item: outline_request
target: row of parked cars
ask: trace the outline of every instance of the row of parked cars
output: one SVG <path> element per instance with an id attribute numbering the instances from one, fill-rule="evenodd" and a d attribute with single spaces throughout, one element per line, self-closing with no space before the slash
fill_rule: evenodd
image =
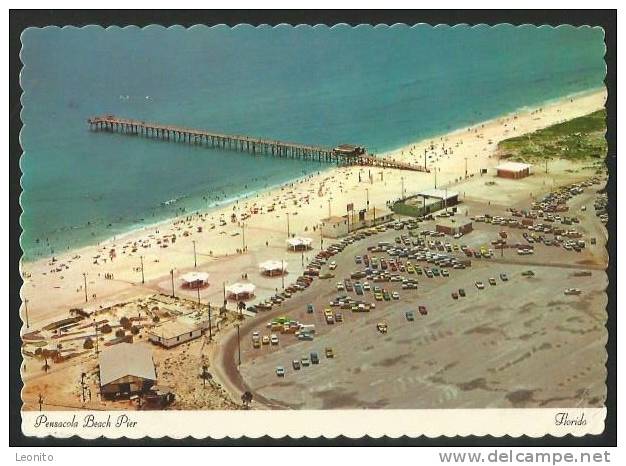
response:
<path id="1" fill-rule="evenodd" d="M 320 357 L 318 352 L 314 351 L 303 357 L 299 359 L 292 360 L 292 367 L 296 372 L 304 368 L 312 365 L 316 365 L 320 364 Z M 326 347 L 324 352 L 326 359 L 331 359 L 335 357 L 334 349 L 330 347 Z M 277 366 L 275 372 L 278 377 L 284 377 L 286 373 L 285 366 Z"/>

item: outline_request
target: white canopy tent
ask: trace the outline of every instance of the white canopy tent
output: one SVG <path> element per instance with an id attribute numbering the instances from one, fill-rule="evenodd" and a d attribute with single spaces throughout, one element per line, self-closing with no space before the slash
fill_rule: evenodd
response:
<path id="1" fill-rule="evenodd" d="M 256 286 L 251 283 L 235 283 L 226 287 L 226 292 L 229 299 L 239 300 L 243 299 L 247 299 L 253 296 Z"/>
<path id="2" fill-rule="evenodd" d="M 286 240 L 289 249 L 295 251 L 302 251 L 310 249 L 312 244 L 312 239 L 305 237 L 293 237 L 295 238 L 290 238 Z"/>
<path id="3" fill-rule="evenodd" d="M 287 265 L 288 265 L 286 261 L 276 260 L 268 260 L 258 264 L 262 274 L 271 276 L 285 274 L 287 271 Z"/>
<path id="4" fill-rule="evenodd" d="M 194 289 L 202 287 L 208 285 L 208 280 L 209 274 L 205 272 L 188 272 L 180 277 L 180 279 L 184 288 L 190 288 Z"/>

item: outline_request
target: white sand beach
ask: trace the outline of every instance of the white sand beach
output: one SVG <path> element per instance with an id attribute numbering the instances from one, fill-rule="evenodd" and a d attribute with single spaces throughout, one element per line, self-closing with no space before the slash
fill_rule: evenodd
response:
<path id="1" fill-rule="evenodd" d="M 313 256 L 320 245 L 319 222 L 324 216 L 345 214 L 347 204 L 353 203 L 355 210 L 365 208 L 367 197 L 371 207 L 384 208 L 387 202 L 399 198 L 403 187 L 406 195 L 434 187 L 436 175 L 438 187 L 452 187 L 463 181 L 466 173 L 471 175 L 498 164 L 495 149 L 500 140 L 534 131 L 559 122 L 587 114 L 603 107 L 606 99 L 606 90 L 599 90 L 551 102 L 539 108 L 529 109 L 444 135 L 419 141 L 381 156 L 419 164 L 424 164 L 424 153 L 431 173 L 360 167 L 330 167 L 319 174 L 208 211 L 174 219 L 90 246 L 67 252 L 55 257 L 21 264 L 24 285 L 20 293 L 27 302 L 29 324 L 34 327 L 66 314 L 70 308 L 96 309 L 111 303 L 157 292 L 170 293 L 172 275 L 176 293 L 194 298 L 197 292 L 181 290 L 179 277 L 187 272 L 195 270 L 209 273 L 209 287 L 202 290 L 201 300 L 221 304 L 224 284 L 239 282 L 255 283 L 258 297 L 271 294 L 281 285 L 281 278 L 262 277 L 257 264 L 267 260 L 284 260 L 289 263 L 289 273 L 285 278 L 286 283 L 296 278 L 302 270 L 302 262 Z M 285 246 L 289 235 L 313 238 L 313 249 L 307 254 L 289 252 Z M 554 170 L 566 170 L 568 163 L 555 163 Z M 21 314 L 25 321 L 26 309 L 22 306 Z M 197 261 L 194 267 L 194 247 Z M 144 280 L 142 284 L 142 260 Z"/>

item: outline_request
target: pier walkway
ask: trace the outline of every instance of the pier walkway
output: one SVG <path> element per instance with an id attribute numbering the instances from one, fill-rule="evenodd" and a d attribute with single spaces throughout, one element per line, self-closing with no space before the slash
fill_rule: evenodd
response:
<path id="1" fill-rule="evenodd" d="M 224 134 L 210 131 L 153 123 L 132 119 L 122 118 L 110 115 L 92 117 L 87 120 L 90 129 L 94 131 L 104 131 L 184 143 L 201 145 L 226 150 L 234 150 L 250 153 L 254 155 L 269 155 L 281 157 L 306 159 L 322 162 L 335 163 L 339 165 L 355 165 L 418 171 L 428 171 L 425 167 L 391 160 L 367 154 L 365 150 L 357 146 L 341 146 L 334 148 L 273 140 L 241 135 Z"/>

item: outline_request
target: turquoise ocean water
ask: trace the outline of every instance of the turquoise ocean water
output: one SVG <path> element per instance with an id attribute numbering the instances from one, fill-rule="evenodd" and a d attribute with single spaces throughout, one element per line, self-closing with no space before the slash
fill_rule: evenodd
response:
<path id="1" fill-rule="evenodd" d="M 359 143 L 378 153 L 421 138 L 455 129 L 555 98 L 600 87 L 605 76 L 603 34 L 602 29 L 562 27 L 434 27 L 425 25 L 385 27 L 252 27 L 138 28 L 28 29 L 23 35 L 21 84 L 23 89 L 22 173 L 22 246 L 26 260 L 55 254 L 182 213 L 206 207 L 326 168 L 314 162 L 289 161 L 88 131 L 86 118 L 105 113 L 165 123 L 316 144 Z"/>

